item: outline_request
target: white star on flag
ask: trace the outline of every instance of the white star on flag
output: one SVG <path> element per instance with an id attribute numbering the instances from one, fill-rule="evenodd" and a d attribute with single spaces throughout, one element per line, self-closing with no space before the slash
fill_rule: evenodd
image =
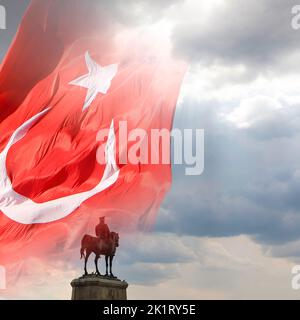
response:
<path id="1" fill-rule="evenodd" d="M 103 67 L 97 64 L 90 56 L 88 52 L 86 52 L 85 57 L 86 62 L 88 70 L 88 74 L 82 76 L 70 82 L 69 84 L 78 86 L 86 88 L 88 90 L 83 109 L 84 110 L 90 106 L 95 99 L 99 93 L 106 94 L 109 89 L 111 85 L 111 82 L 115 76 L 118 70 L 118 65 L 114 64 Z"/>

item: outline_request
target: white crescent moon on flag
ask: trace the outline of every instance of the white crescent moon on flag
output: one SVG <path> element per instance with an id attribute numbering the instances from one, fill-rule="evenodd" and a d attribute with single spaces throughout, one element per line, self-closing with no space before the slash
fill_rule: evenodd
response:
<path id="1" fill-rule="evenodd" d="M 11 147 L 23 138 L 24 138 L 28 131 L 43 115 L 47 113 L 50 109 L 48 108 L 28 120 L 15 131 L 9 140 L 5 148 L 0 154 L 0 209 L 7 217 L 16 222 L 23 224 L 36 224 L 47 223 L 59 220 L 69 215 L 81 205 L 85 201 L 113 185 L 117 181 L 120 170 L 116 164 L 115 157 L 116 140 L 115 137 L 114 123 L 112 120 L 108 136 L 105 152 L 106 165 L 102 179 L 97 186 L 90 190 L 41 203 L 37 203 L 13 190 L 13 186 L 7 173 L 6 164 L 7 155 Z"/>

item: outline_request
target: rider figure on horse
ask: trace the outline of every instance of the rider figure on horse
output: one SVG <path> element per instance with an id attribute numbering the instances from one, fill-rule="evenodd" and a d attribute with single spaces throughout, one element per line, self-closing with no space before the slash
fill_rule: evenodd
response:
<path id="1" fill-rule="evenodd" d="M 108 226 L 105 222 L 105 216 L 99 218 L 100 222 L 99 223 L 96 227 L 95 230 L 96 236 L 100 239 L 104 240 L 105 241 L 109 240 L 110 236 L 110 230 Z"/>

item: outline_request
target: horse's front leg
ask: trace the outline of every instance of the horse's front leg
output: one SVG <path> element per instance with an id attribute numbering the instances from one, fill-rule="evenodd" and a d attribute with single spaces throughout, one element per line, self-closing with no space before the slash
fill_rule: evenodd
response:
<path id="1" fill-rule="evenodd" d="M 86 250 L 85 261 L 85 266 L 84 267 L 85 275 L 88 275 L 87 269 L 87 265 L 88 259 L 91 253 L 87 251 Z"/>
<path id="2" fill-rule="evenodd" d="M 109 258 L 106 254 L 105 258 L 106 266 L 106 272 L 105 276 L 108 276 L 108 258 Z"/>
<path id="3" fill-rule="evenodd" d="M 95 257 L 95 261 L 96 273 L 97 275 L 101 275 L 99 270 L 98 267 L 98 261 L 100 257 L 101 256 L 97 255 Z"/>
<path id="4" fill-rule="evenodd" d="M 110 277 L 115 277 L 112 272 L 112 263 L 114 256 L 110 256 L 109 258 L 111 259 L 109 259 L 110 265 Z"/>

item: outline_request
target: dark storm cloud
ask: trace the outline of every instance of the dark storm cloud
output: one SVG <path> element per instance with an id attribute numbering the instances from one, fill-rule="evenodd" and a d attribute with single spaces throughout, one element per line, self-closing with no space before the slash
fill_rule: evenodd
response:
<path id="1" fill-rule="evenodd" d="M 248 67 L 247 72 L 236 80 L 245 82 L 248 77 L 254 78 L 261 72 L 269 72 L 272 65 L 286 64 L 291 55 L 300 54 L 299 47 L 299 41 L 300 33 L 291 28 L 291 9 L 297 2 L 293 0 L 270 0 L 254 1 L 232 0 L 216 8 L 208 22 L 202 25 L 201 11 L 195 5 L 194 18 L 183 14 L 173 33 L 174 50 L 192 61 L 212 64 L 216 63 L 228 65 L 242 64 Z M 119 0 L 99 1 L 99 7 L 110 14 L 112 18 L 123 24 L 130 25 L 136 25 L 153 21 L 157 19 L 162 19 L 168 14 L 170 7 L 180 11 L 180 6 L 176 7 L 177 4 L 185 4 L 182 0 L 170 1 L 130 0 L 126 2 Z M 1 2 L 7 9 L 8 31 L 1 31 L 1 55 L 2 57 L 15 32 L 17 26 L 29 0 L 2 0 Z M 255 73 L 252 68 L 258 68 Z"/>
<path id="2" fill-rule="evenodd" d="M 187 245 L 173 234 L 161 234 L 149 232 L 150 233 L 137 234 L 122 234 L 120 243 L 121 249 L 118 253 L 114 262 L 114 269 L 127 276 L 131 284 L 154 285 L 158 284 L 165 280 L 178 277 L 178 273 L 179 265 L 194 262 L 199 260 L 199 258 L 191 247 Z M 91 261 L 89 268 L 92 268 L 93 264 Z M 80 269 L 82 264 L 80 263 L 77 268 Z M 101 269 L 103 266 L 103 262 L 102 260 Z"/>
<path id="3" fill-rule="evenodd" d="M 213 13 L 209 22 L 201 25 L 201 12 L 194 11 L 198 18 L 198 22 L 190 22 L 186 20 L 179 24 L 176 28 L 173 35 L 176 51 L 180 53 L 192 61 L 204 63 L 221 64 L 229 65 L 242 64 L 248 67 L 253 78 L 253 68 L 257 68 L 256 70 L 257 74 L 268 71 L 273 65 L 280 64 L 291 55 L 299 52 L 299 45 L 300 33 L 291 28 L 291 8 L 298 2 L 291 0 L 270 0 L 254 1 L 232 0 L 226 2 L 224 6 L 220 5 Z"/>
<path id="4" fill-rule="evenodd" d="M 218 116 L 219 107 L 217 101 L 198 103 L 190 101 L 182 108 L 184 115 L 178 110 L 175 122 L 175 127 L 187 126 L 205 128 L 205 172 L 200 176 L 185 176 L 183 168 L 179 166 L 174 167 L 173 187 L 160 213 L 156 230 L 163 232 L 172 231 L 178 234 L 219 237 L 246 234 L 251 236 L 261 243 L 283 243 L 300 238 L 300 175 L 298 171 L 300 160 L 300 153 L 297 147 L 300 136 L 299 124 L 292 135 L 286 133 L 288 126 L 281 126 L 281 131 L 270 130 L 269 126 L 264 125 L 269 119 L 261 120 L 260 125 L 242 130 L 223 121 Z"/>
<path id="5" fill-rule="evenodd" d="M 162 234 L 164 235 L 157 234 L 154 236 L 151 232 L 139 235 L 138 234 L 131 237 L 127 234 L 122 241 L 122 245 L 123 251 L 119 253 L 119 261 L 124 265 L 129 265 L 140 262 L 152 264 L 163 264 L 178 263 L 189 262 L 195 259 L 193 252 L 178 239 L 174 239 L 174 235 Z"/>

